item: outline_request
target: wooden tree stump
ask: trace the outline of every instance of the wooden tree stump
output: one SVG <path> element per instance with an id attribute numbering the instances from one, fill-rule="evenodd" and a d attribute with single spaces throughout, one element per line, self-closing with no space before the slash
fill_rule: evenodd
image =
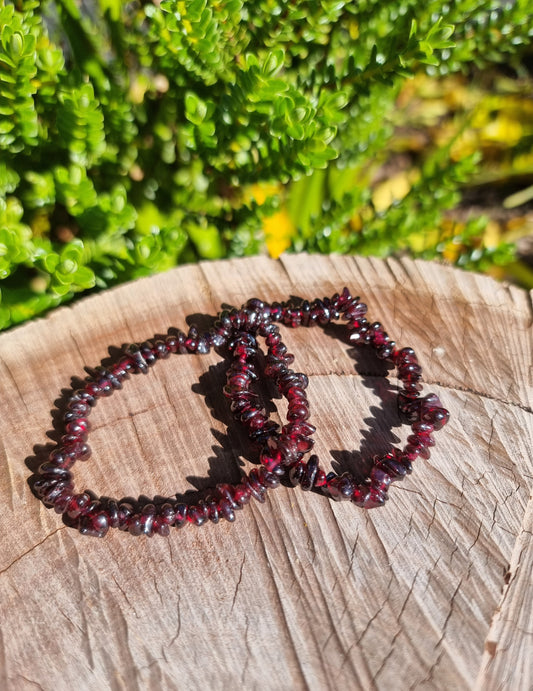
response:
<path id="1" fill-rule="evenodd" d="M 532 593 L 533 546 L 531 370 L 531 305 L 527 293 L 483 277 L 424 262 L 295 255 L 273 261 L 263 257 L 186 266 L 91 297 L 0 336 L 2 550 L 0 556 L 0 689 L 220 689 L 241 684 L 244 689 L 531 689 L 533 638 Z M 94 366 L 122 344 L 145 339 L 216 312 L 223 302 L 237 306 L 253 295 L 267 300 L 330 295 L 346 285 L 369 304 L 369 317 L 380 320 L 397 343 L 414 347 L 423 366 L 425 389 L 438 393 L 452 416 L 428 462 L 419 460 L 412 475 L 392 487 L 386 507 L 370 512 L 284 486 L 239 513 L 236 522 L 173 530 L 169 538 L 135 538 L 115 530 L 101 540 L 81 536 L 35 498 L 27 481 L 50 441 L 53 408 L 87 366 Z M 134 377 L 110 399 L 101 401 L 91 416 L 91 461 L 74 467 L 76 486 L 115 496 L 170 495 L 239 479 L 239 466 L 254 460 L 245 435 L 232 421 L 222 392 L 227 364 L 215 354 L 173 357 L 157 364 L 148 377 Z M 353 471 L 359 461 L 404 440 L 390 388 L 377 361 L 337 339 L 330 329 L 282 329 L 297 369 L 310 375 L 309 398 L 317 430 L 315 450 L 326 465 Z M 276 399 L 274 416 L 283 417 L 283 401 Z"/>

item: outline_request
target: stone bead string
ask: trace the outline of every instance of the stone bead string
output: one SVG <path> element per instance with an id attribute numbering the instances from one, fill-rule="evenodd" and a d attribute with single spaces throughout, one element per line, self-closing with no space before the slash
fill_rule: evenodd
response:
<path id="1" fill-rule="evenodd" d="M 186 334 L 180 330 L 162 339 L 129 345 L 114 365 L 92 369 L 83 387 L 73 392 L 68 400 L 63 418 L 64 434 L 46 462 L 39 466 L 33 490 L 47 507 L 52 507 L 85 535 L 103 537 L 110 528 L 118 528 L 133 535 L 169 535 L 172 527 L 180 528 L 189 523 L 200 526 L 207 521 L 218 523 L 221 518 L 234 522 L 236 512 L 253 499 L 264 503 L 267 490 L 278 486 L 283 478 L 307 491 L 314 489 L 335 500 L 346 500 L 367 509 L 384 505 L 390 485 L 412 471 L 412 463 L 418 456 L 428 460 L 434 441 L 432 433 L 445 425 L 450 416 L 434 393 L 421 397 L 422 370 L 412 348 L 398 349 L 379 322 L 370 323 L 366 317 L 367 306 L 345 288 L 342 293 L 322 300 L 268 304 L 256 299 L 249 300 L 241 309 L 221 312 L 212 328 L 203 334 L 193 325 Z M 133 374 L 146 374 L 157 361 L 176 353 L 207 353 L 212 348 L 228 350 L 232 358 L 224 389 L 234 418 L 247 428 L 250 440 L 259 446 L 260 466 L 253 469 L 236 484 L 220 484 L 203 499 L 189 505 L 173 500 L 153 501 L 136 510 L 134 504 L 105 497 L 98 498 L 90 491 L 76 492 L 71 469 L 75 462 L 88 460 L 91 454 L 87 441 L 90 429 L 89 416 L 98 399 L 110 396 Z M 315 427 L 309 422 L 310 411 L 306 393 L 308 377 L 289 368 L 294 360 L 281 339 L 278 322 L 290 327 L 324 325 L 340 319 L 346 321 L 348 340 L 351 344 L 373 346 L 378 358 L 395 367 L 402 386 L 398 393 L 398 410 L 402 422 L 410 424 L 412 432 L 403 449 L 394 448 L 383 456 L 374 457 L 369 477 L 359 483 L 351 473 L 326 474 L 315 454 L 304 460 L 313 447 Z M 252 385 L 259 375 L 259 337 L 264 338 L 267 349 L 263 375 L 274 382 L 278 392 L 288 402 L 287 421 L 282 427 L 268 418 Z"/>

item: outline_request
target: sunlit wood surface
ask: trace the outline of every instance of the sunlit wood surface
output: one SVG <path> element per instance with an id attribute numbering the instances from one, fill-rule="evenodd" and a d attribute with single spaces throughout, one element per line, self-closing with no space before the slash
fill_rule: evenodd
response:
<path id="1" fill-rule="evenodd" d="M 530 689 L 533 685 L 533 656 L 532 349 L 531 306 L 529 294 L 482 277 L 424 262 L 294 255 L 275 261 L 263 257 L 186 266 L 94 296 L 0 336 L 0 527 L 0 689 L 259 689 Z M 85 538 L 34 497 L 27 481 L 51 444 L 53 412 L 86 366 L 95 366 L 127 342 L 144 340 L 173 326 L 183 328 L 188 317 L 205 325 L 223 303 L 238 306 L 253 295 L 268 300 L 331 295 L 345 286 L 368 302 L 370 318 L 380 321 L 399 344 L 414 347 L 422 364 L 426 389 L 437 393 L 452 415 L 428 461 L 418 461 L 412 476 L 392 487 L 386 507 L 369 512 L 296 489 L 281 487 L 239 513 L 236 522 L 172 530 L 170 537 L 137 538 L 112 529 L 104 539 Z M 157 364 L 148 376 L 135 377 L 110 399 L 102 400 L 92 413 L 91 461 L 74 467 L 76 487 L 114 496 L 194 493 L 222 481 L 237 481 L 242 468 L 258 459 L 231 418 L 222 391 L 227 363 L 214 353 L 201 356 L 174 356 Z M 354 470 L 359 462 L 404 441 L 407 431 L 398 424 L 393 379 L 387 381 L 378 362 L 363 350 L 350 349 L 334 329 L 282 330 L 297 370 L 307 373 L 317 452 L 327 468 Z M 272 417 L 283 419 L 283 401 L 275 399 Z"/>

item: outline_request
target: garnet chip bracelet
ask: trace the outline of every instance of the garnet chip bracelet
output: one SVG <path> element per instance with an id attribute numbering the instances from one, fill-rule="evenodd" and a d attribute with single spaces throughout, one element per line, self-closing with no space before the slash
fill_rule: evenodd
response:
<path id="1" fill-rule="evenodd" d="M 39 466 L 33 490 L 47 507 L 52 507 L 83 534 L 102 538 L 111 526 L 135 535 L 168 535 L 172 526 L 179 528 L 190 522 L 200 526 L 208 520 L 216 523 L 222 518 L 233 522 L 236 512 L 253 498 L 264 503 L 267 490 L 278 486 L 283 478 L 305 490 L 315 489 L 336 500 L 348 500 L 364 508 L 379 507 L 387 500 L 389 485 L 412 471 L 412 462 L 419 456 L 427 460 L 434 442 L 432 433 L 447 423 L 449 415 L 435 394 L 420 396 L 422 371 L 412 348 L 397 349 L 379 322 L 369 323 L 366 317 L 367 306 L 345 288 L 342 293 L 322 300 L 268 304 L 254 298 L 241 308 L 221 312 L 212 328 L 203 334 L 193 325 L 186 334 L 180 330 L 161 339 L 128 346 L 117 362 L 106 368 L 100 366 L 91 371 L 84 387 L 74 391 L 68 400 L 63 418 L 64 434 L 46 462 Z M 71 469 L 76 460 L 86 461 L 91 452 L 87 442 L 90 429 L 89 414 L 99 398 L 110 396 L 132 374 L 147 373 L 156 362 L 175 353 L 207 353 L 213 347 L 232 356 L 224 392 L 229 399 L 232 415 L 247 428 L 250 440 L 259 447 L 259 466 L 243 476 L 239 484 L 220 484 L 196 504 L 189 505 L 170 499 L 150 502 L 139 508 L 132 503 L 75 491 Z M 326 475 L 315 454 L 304 460 L 312 448 L 315 428 L 309 421 L 310 413 L 306 392 L 309 378 L 288 368 L 294 359 L 282 342 L 278 322 L 290 327 L 319 325 L 324 326 L 341 318 L 347 322 L 348 342 L 371 345 L 380 359 L 395 367 L 402 386 L 398 393 L 398 410 L 402 422 L 410 424 L 412 431 L 403 450 L 394 448 L 383 456 L 374 458 L 369 477 L 360 483 L 349 473 Z M 267 347 L 263 377 L 272 380 L 279 394 L 287 400 L 287 421 L 282 427 L 268 418 L 253 385 L 260 375 L 258 338 L 263 338 Z"/>

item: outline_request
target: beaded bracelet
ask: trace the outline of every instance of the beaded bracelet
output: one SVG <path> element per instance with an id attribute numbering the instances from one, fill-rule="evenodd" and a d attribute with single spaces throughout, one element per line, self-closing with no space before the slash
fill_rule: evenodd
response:
<path id="1" fill-rule="evenodd" d="M 136 535 L 169 534 L 171 526 L 181 527 L 187 523 L 201 525 L 207 521 L 235 520 L 235 511 L 249 502 L 251 497 L 264 503 L 266 491 L 280 484 L 280 476 L 288 475 L 290 481 L 306 490 L 319 488 L 335 500 L 347 499 L 364 508 L 379 506 L 386 501 L 389 484 L 411 472 L 412 461 L 418 456 L 429 458 L 429 448 L 435 443 L 430 433 L 444 426 L 449 416 L 434 393 L 420 398 L 421 369 L 412 348 L 397 349 L 379 323 L 369 324 L 365 316 L 367 307 L 345 289 L 341 294 L 296 306 L 290 303 L 268 305 L 256 299 L 250 300 L 241 310 L 221 311 L 213 328 L 202 334 L 192 325 L 187 334 L 180 331 L 161 340 L 131 345 L 114 365 L 108 368 L 98 367 L 92 371 L 83 388 L 76 390 L 68 400 L 64 417 L 65 433 L 47 461 L 40 466 L 33 488 L 45 505 L 64 515 L 82 534 L 103 537 L 112 526 Z M 252 469 L 237 485 L 218 484 L 215 491 L 193 505 L 168 500 L 156 505 L 155 499 L 137 511 L 131 503 L 105 497 L 97 498 L 89 491 L 76 494 L 70 469 L 76 460 L 85 461 L 91 454 L 87 441 L 90 426 L 88 416 L 99 398 L 110 396 L 132 374 L 146 373 L 155 362 L 174 353 L 208 353 L 211 347 L 220 348 L 226 345 L 234 360 L 228 371 L 225 393 L 231 399 L 231 411 L 248 429 L 250 438 L 263 446 L 260 456 L 261 467 Z M 311 436 L 316 429 L 308 422 L 309 408 L 305 392 L 308 378 L 287 368 L 293 359 L 282 342 L 276 322 L 292 326 L 326 325 L 342 316 L 348 323 L 351 344 L 372 344 L 378 357 L 396 366 L 404 388 L 398 393 L 398 407 L 402 421 L 412 423 L 413 433 L 403 451 L 396 449 L 375 461 L 369 479 L 359 485 L 350 473 L 325 475 L 315 455 L 303 462 L 303 457 L 313 446 Z M 268 348 L 264 375 L 273 379 L 279 392 L 288 399 L 288 422 L 280 431 L 257 405 L 257 395 L 249 389 L 250 382 L 257 377 L 254 362 L 258 354 L 257 335 L 264 337 Z"/>
<path id="2" fill-rule="evenodd" d="M 388 488 L 392 482 L 399 480 L 412 471 L 412 463 L 418 455 L 427 460 L 430 456 L 429 448 L 435 443 L 431 433 L 442 428 L 450 416 L 434 393 L 419 399 L 421 370 L 413 350 L 409 347 L 398 351 L 378 322 L 369 325 L 365 317 L 366 305 L 351 297 L 345 288 L 344 293 L 327 302 L 304 303 L 301 307 L 285 305 L 270 317 L 294 327 L 300 325 L 325 324 L 337 320 L 341 314 L 348 322 L 350 343 L 368 343 L 375 347 L 379 359 L 388 360 L 398 366 L 398 378 L 404 383 L 404 389 L 398 393 L 400 415 L 403 422 L 410 422 L 412 431 L 403 450 L 395 448 L 384 456 L 375 456 L 369 478 L 359 484 L 352 474 L 346 472 L 341 475 L 331 472 L 327 475 L 321 467 L 317 456 L 313 454 L 306 463 L 303 458 L 315 444 L 311 438 L 316 428 L 308 422 L 309 406 L 305 390 L 308 383 L 307 377 L 288 368 L 294 359 L 281 341 L 279 330 L 272 321 L 258 329 L 268 347 L 264 375 L 273 379 L 280 394 L 286 397 L 289 403 L 286 424 L 279 433 L 255 402 L 258 397 L 249 390 L 257 354 L 257 340 L 249 332 L 241 332 L 230 347 L 234 355 L 234 361 L 228 370 L 225 392 L 232 402 L 231 409 L 236 419 L 248 426 L 250 437 L 264 443 L 260 456 L 260 463 L 270 471 L 283 476 L 287 470 L 292 485 L 300 485 L 303 490 L 319 489 L 337 501 L 348 500 L 366 509 L 382 506 L 388 498 Z M 253 305 L 258 310 L 269 310 L 267 305 L 254 300 Z"/>

